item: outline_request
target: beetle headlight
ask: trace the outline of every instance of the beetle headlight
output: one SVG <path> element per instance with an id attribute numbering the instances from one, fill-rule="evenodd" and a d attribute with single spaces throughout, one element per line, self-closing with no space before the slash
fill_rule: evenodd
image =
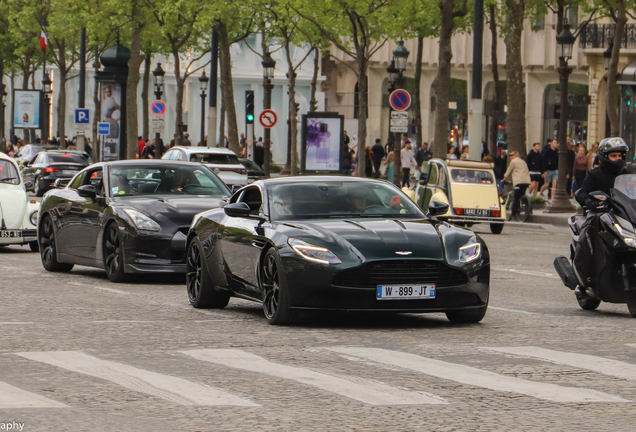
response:
<path id="1" fill-rule="evenodd" d="M 459 262 L 467 263 L 475 260 L 480 257 L 481 251 L 481 244 L 477 240 L 477 239 L 474 235 L 465 245 L 459 248 Z"/>
<path id="2" fill-rule="evenodd" d="M 32 225 L 37 226 L 38 218 L 38 210 L 34 211 L 30 214 L 29 219 Z"/>
<path id="3" fill-rule="evenodd" d="M 161 228 L 159 224 L 149 217 L 138 211 L 130 209 L 124 209 L 124 212 L 129 216 L 136 227 L 141 230 L 155 231 L 159 231 Z"/>
<path id="4" fill-rule="evenodd" d="M 294 251 L 307 260 L 323 264 L 338 264 L 342 261 L 332 252 L 325 248 L 312 245 L 304 241 L 293 238 L 289 238 L 288 243 Z"/>

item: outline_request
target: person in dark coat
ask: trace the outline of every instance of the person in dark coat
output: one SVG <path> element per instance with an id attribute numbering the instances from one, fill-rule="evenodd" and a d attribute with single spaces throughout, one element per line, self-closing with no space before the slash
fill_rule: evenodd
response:
<path id="1" fill-rule="evenodd" d="M 545 163 L 545 159 L 541 151 L 541 144 L 537 142 L 533 144 L 533 149 L 529 152 L 526 160 L 531 178 L 531 185 L 527 193 L 535 197 L 539 188 L 539 185 L 546 171 Z"/>
<path id="2" fill-rule="evenodd" d="M 379 138 L 377 138 L 374 145 L 371 149 L 373 162 L 373 167 L 376 179 L 380 177 L 380 166 L 385 155 L 384 149 Z"/>
<path id="3" fill-rule="evenodd" d="M 503 181 L 504 175 L 507 169 L 507 149 L 500 149 L 497 155 L 493 158 L 494 166 L 493 171 L 494 171 L 498 189 L 499 193 L 503 193 Z"/>
<path id="4" fill-rule="evenodd" d="M 261 137 L 260 136 L 254 147 L 254 162 L 262 168 L 264 164 L 264 146 L 263 141 Z"/>

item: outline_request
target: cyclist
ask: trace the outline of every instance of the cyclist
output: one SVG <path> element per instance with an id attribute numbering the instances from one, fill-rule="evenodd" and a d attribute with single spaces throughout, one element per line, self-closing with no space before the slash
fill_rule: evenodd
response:
<path id="1" fill-rule="evenodd" d="M 511 208 L 511 212 L 508 216 L 508 220 L 519 213 L 520 200 L 524 195 L 531 182 L 528 166 L 524 160 L 520 158 L 517 151 L 513 151 L 509 153 L 510 163 L 508 168 L 504 175 L 504 181 L 508 180 L 511 177 L 514 189 L 514 195 Z"/>

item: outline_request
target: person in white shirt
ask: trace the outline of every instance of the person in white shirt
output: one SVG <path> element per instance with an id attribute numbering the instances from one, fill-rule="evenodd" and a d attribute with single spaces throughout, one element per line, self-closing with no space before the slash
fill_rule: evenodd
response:
<path id="1" fill-rule="evenodd" d="M 412 152 L 410 143 L 406 143 L 401 151 L 401 160 L 403 175 L 402 187 L 406 186 L 410 188 L 410 173 L 411 169 L 417 168 L 417 163 Z"/>

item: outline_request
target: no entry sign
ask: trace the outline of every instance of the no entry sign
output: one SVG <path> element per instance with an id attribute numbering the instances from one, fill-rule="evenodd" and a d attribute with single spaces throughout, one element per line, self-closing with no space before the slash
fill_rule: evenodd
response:
<path id="1" fill-rule="evenodd" d="M 159 100 L 158 100 L 151 102 L 150 110 L 153 115 L 157 117 L 160 117 L 164 115 L 166 111 L 166 106 L 164 102 Z"/>
<path id="2" fill-rule="evenodd" d="M 407 109 L 410 105 L 411 101 L 411 97 L 407 90 L 399 89 L 394 91 L 390 94 L 389 101 L 392 108 L 397 111 L 403 111 Z"/>
<path id="3" fill-rule="evenodd" d="M 264 128 L 272 128 L 277 122 L 277 117 L 276 113 L 272 110 L 263 110 L 259 116 L 259 121 Z"/>

